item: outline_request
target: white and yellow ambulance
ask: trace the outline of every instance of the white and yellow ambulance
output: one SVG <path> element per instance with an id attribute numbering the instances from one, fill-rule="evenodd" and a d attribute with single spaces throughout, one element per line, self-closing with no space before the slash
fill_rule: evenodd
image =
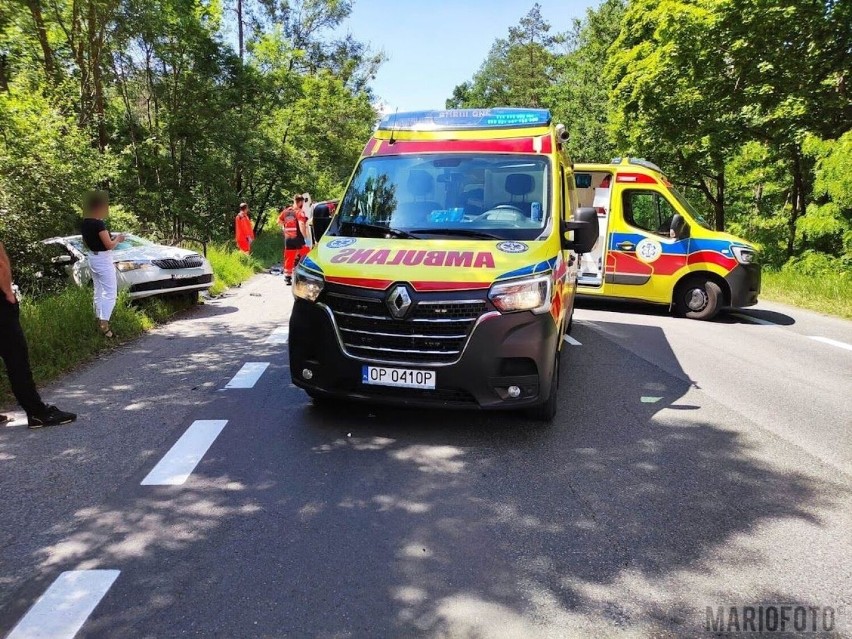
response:
<path id="1" fill-rule="evenodd" d="M 572 166 L 562 147 L 562 128 L 553 125 L 549 111 L 530 109 L 484 109 L 402 113 L 386 116 L 365 148 L 327 232 L 295 272 L 293 292 L 296 299 L 290 321 L 290 368 L 293 382 L 317 399 L 335 396 L 408 405 L 497 408 L 529 408 L 540 420 L 554 417 L 563 335 L 571 325 L 579 256 L 598 240 L 597 215 L 591 207 L 578 210 Z"/>
<path id="2" fill-rule="evenodd" d="M 640 301 L 669 305 L 677 314 L 696 319 L 712 319 L 724 306 L 744 307 L 756 304 L 760 290 L 761 273 L 756 246 L 738 237 L 714 230 L 664 176 L 657 166 L 642 159 L 618 158 L 609 164 L 578 164 L 574 167 L 579 205 L 593 207 L 598 212 L 600 237 L 591 251 L 582 256 L 578 281 L 580 294 Z"/>

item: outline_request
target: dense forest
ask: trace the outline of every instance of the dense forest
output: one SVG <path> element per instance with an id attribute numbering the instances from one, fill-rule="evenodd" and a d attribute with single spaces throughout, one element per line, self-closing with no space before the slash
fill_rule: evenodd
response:
<path id="1" fill-rule="evenodd" d="M 376 120 L 369 85 L 382 58 L 354 38 L 336 35 L 352 6 L 345 0 L 0 0 L 0 234 L 16 263 L 18 280 L 27 285 L 40 264 L 38 239 L 75 231 L 84 191 L 97 187 L 110 190 L 114 228 L 137 230 L 166 241 L 186 239 L 224 240 L 232 236 L 233 220 L 239 201 L 248 201 L 256 213 L 281 204 L 294 192 L 310 191 L 319 198 L 338 194 Z"/>
<path id="2" fill-rule="evenodd" d="M 645 157 L 662 166 L 671 179 L 714 221 L 717 229 L 731 231 L 761 243 L 768 266 L 792 268 L 806 274 L 852 269 L 852 34 L 852 1 L 842 0 L 605 0 L 564 34 L 555 34 L 537 4 L 506 36 L 496 40 L 475 76 L 454 89 L 447 107 L 477 107 L 507 105 L 549 107 L 570 132 L 569 150 L 576 161 L 601 162 L 624 155 Z"/>
<path id="3" fill-rule="evenodd" d="M 229 239 L 237 203 L 248 200 L 256 213 L 281 205 L 288 194 L 309 189 L 317 199 L 338 195 L 378 115 L 370 85 L 383 57 L 339 28 L 352 10 L 352 0 L 0 0 L 0 233 L 15 260 L 22 284 L 32 283 L 44 257 L 37 255 L 40 239 L 75 230 L 83 192 L 94 187 L 109 189 L 115 227 L 141 231 L 165 241 Z M 565 33 L 554 33 L 537 4 L 495 43 L 476 74 L 452 92 L 449 107 L 545 106 L 569 128 L 571 154 L 577 161 L 606 161 L 617 155 L 643 156 L 659 164 L 717 226 L 762 243 L 767 264 L 813 274 L 852 268 L 852 103 L 849 92 L 852 67 L 852 0 L 605 0 Z"/>

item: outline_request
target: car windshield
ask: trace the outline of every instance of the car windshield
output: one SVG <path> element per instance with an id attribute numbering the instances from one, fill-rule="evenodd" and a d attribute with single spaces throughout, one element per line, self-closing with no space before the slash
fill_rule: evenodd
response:
<path id="1" fill-rule="evenodd" d="M 549 162 L 542 156 L 486 154 L 429 154 L 367 158 L 360 163 L 340 207 L 332 235 L 381 237 L 390 236 L 412 238 L 458 237 L 492 239 L 537 239 L 546 233 L 550 223 Z"/>
<path id="2" fill-rule="evenodd" d="M 153 243 L 143 238 L 133 235 L 128 234 L 123 242 L 122 242 L 116 246 L 115 251 L 122 251 L 143 246 L 151 246 Z M 84 243 L 81 237 L 74 237 L 69 240 L 69 243 L 78 251 L 82 253 L 87 254 L 91 252 Z"/>
<path id="3" fill-rule="evenodd" d="M 669 190 L 688 213 L 699 225 L 708 230 L 714 230 L 713 228 L 682 193 L 673 188 L 669 187 Z"/>

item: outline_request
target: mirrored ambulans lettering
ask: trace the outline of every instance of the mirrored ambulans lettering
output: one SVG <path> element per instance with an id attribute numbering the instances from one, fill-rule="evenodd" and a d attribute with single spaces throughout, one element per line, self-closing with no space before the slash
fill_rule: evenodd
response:
<path id="1" fill-rule="evenodd" d="M 341 250 L 329 259 L 331 263 L 366 264 L 417 266 L 491 268 L 496 268 L 493 255 L 489 252 L 485 251 L 402 250 L 378 249 L 349 249 Z"/>

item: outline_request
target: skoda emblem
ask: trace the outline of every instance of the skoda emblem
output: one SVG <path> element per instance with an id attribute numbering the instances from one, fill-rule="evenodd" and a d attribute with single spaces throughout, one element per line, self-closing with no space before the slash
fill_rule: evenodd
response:
<path id="1" fill-rule="evenodd" d="M 514 241 L 505 241 L 497 244 L 497 249 L 503 252 L 510 253 L 522 253 L 528 250 L 528 245 L 522 242 Z"/>
<path id="2" fill-rule="evenodd" d="M 401 319 L 406 315 L 412 304 L 411 298 L 407 288 L 402 285 L 398 285 L 391 291 L 386 300 L 386 304 L 391 314 L 394 318 Z"/>

